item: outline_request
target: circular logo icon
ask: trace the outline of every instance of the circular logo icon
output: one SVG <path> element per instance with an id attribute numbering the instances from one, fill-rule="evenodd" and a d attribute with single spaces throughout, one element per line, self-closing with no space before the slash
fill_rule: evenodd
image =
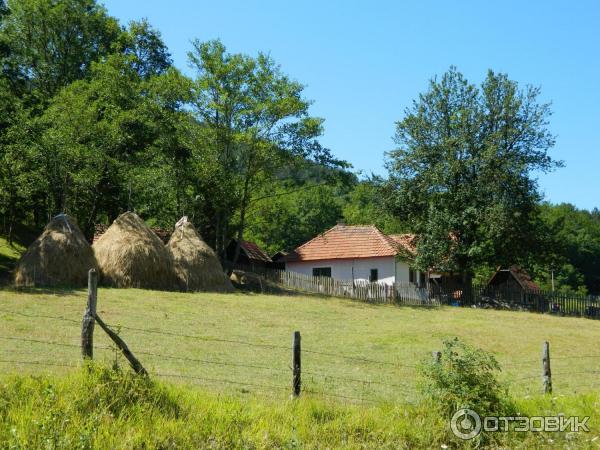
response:
<path id="1" fill-rule="evenodd" d="M 482 425 L 480 417 L 475 411 L 468 409 L 461 409 L 454 414 L 451 420 L 451 428 L 454 435 L 464 440 L 474 439 L 481 431 Z"/>

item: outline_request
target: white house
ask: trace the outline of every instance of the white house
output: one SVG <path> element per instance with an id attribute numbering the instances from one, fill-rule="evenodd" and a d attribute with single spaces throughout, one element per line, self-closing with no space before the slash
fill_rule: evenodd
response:
<path id="1" fill-rule="evenodd" d="M 373 225 L 365 226 L 352 226 L 339 224 L 299 247 L 284 257 L 285 270 L 313 276 L 327 276 L 340 281 L 358 282 L 365 281 L 393 284 L 397 282 L 412 282 L 418 284 L 425 284 L 425 274 L 411 269 L 410 263 L 415 254 L 414 235 L 386 235 Z"/>

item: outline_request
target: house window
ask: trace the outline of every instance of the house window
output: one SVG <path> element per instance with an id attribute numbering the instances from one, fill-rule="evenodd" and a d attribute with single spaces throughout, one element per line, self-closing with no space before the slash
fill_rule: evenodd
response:
<path id="1" fill-rule="evenodd" d="M 312 271 L 313 276 L 318 277 L 331 277 L 331 267 L 319 267 L 317 268 L 313 268 Z"/>
<path id="2" fill-rule="evenodd" d="M 420 272 L 419 277 L 419 286 L 421 287 L 425 286 L 426 282 L 426 277 L 424 272 Z"/>
<path id="3" fill-rule="evenodd" d="M 370 273 L 369 280 L 371 282 L 377 282 L 378 280 L 378 269 L 370 269 Z"/>
<path id="4" fill-rule="evenodd" d="M 413 269 L 409 269 L 409 282 L 411 283 L 415 283 L 416 279 L 416 274 L 414 270 Z"/>

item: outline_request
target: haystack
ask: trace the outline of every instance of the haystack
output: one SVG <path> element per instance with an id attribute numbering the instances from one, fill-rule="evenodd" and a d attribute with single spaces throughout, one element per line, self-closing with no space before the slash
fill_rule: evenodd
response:
<path id="1" fill-rule="evenodd" d="M 158 236 L 133 212 L 127 212 L 120 215 L 99 239 L 92 244 L 101 274 L 101 279 L 104 284 L 117 287 L 132 287 L 154 289 L 172 289 L 176 287 L 176 282 L 173 272 L 172 260 L 170 254 Z"/>
<path id="2" fill-rule="evenodd" d="M 87 284 L 87 274 L 90 268 L 98 268 L 92 249 L 77 225 L 74 219 L 64 214 L 60 214 L 52 219 L 43 232 L 29 247 L 20 259 L 15 272 L 15 285 L 20 286 L 57 286 L 82 287 Z"/>
<path id="3" fill-rule="evenodd" d="M 167 246 L 173 257 L 175 272 L 181 288 L 185 290 L 223 292 L 233 292 L 233 287 L 229 279 L 223 271 L 222 267 L 214 251 L 204 242 L 191 223 L 184 217 L 177 224 Z"/>

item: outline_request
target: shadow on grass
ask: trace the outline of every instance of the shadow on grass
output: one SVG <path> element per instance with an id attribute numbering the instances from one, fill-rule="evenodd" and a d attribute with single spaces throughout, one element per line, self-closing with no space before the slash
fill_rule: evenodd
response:
<path id="1" fill-rule="evenodd" d="M 83 291 L 83 288 L 79 287 L 75 288 L 74 287 L 60 286 L 32 287 L 17 287 L 11 283 L 1 284 L 0 282 L 0 289 L 5 292 L 18 294 L 41 295 L 50 295 L 62 297 L 65 296 L 70 296 L 78 292 Z"/>

